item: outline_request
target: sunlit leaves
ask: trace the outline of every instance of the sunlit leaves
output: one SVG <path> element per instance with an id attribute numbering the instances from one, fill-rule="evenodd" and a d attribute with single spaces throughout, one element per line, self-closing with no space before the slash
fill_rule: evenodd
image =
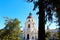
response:
<path id="1" fill-rule="evenodd" d="M 0 35 L 0 39 L 3 40 L 21 40 L 20 36 L 19 35 L 21 34 L 20 25 L 19 27 L 20 21 L 16 18 L 14 19 L 10 20 L 12 19 L 7 20 L 7 24 L 4 25 L 6 25 L 4 29 L 2 31 L 1 29 Z"/>

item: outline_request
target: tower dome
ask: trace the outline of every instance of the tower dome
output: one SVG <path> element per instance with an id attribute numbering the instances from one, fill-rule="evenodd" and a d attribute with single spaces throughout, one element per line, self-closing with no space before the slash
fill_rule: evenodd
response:
<path id="1" fill-rule="evenodd" d="M 32 18 L 32 13 L 30 12 L 28 17 L 26 18 Z"/>

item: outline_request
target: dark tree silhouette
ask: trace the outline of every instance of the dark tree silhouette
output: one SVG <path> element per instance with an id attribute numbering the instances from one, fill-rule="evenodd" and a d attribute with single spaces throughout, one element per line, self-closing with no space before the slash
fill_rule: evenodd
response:
<path id="1" fill-rule="evenodd" d="M 57 11 L 57 15 L 59 19 L 58 21 L 60 26 L 60 14 L 59 13 L 60 13 L 60 1 L 59 0 L 38 0 L 38 1 L 35 1 L 35 0 L 28 0 L 28 2 L 33 2 L 34 3 L 34 7 L 33 10 L 35 10 L 37 6 L 39 10 L 39 12 L 36 13 L 40 16 L 38 17 L 39 21 L 38 20 L 39 24 L 38 24 L 39 26 L 38 26 L 38 40 L 45 40 L 45 24 L 47 20 L 44 19 L 48 16 L 48 18 L 47 19 L 52 23 L 52 15 L 53 15 L 53 13 L 51 13 L 52 10 Z M 47 11 L 47 15 L 45 16 L 45 11 Z M 60 27 L 59 27 L 60 28 Z M 60 29 L 59 29 L 60 30 Z M 59 37 L 60 37 L 60 36 Z"/>
<path id="2" fill-rule="evenodd" d="M 33 2 L 35 6 L 34 6 L 33 10 L 35 10 L 35 8 L 39 6 L 39 12 L 37 14 L 39 14 L 39 16 L 38 19 L 40 20 L 38 22 L 40 23 L 38 25 L 40 26 L 38 27 L 38 40 L 45 40 L 45 25 L 44 22 L 45 22 L 45 19 L 44 19 L 45 18 L 45 13 L 44 13 L 44 3 L 43 3 L 43 0 L 40 1 L 40 0 L 38 0 L 38 2 L 35 2 L 36 1 L 30 0 L 30 2 L 34 1 Z M 28 0 L 29 1 L 29 0 Z"/>

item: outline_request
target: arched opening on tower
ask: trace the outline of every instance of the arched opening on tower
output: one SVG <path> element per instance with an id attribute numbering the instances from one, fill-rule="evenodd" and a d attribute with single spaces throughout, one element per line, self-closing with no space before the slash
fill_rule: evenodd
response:
<path id="1" fill-rule="evenodd" d="M 27 40 L 29 40 L 29 34 L 27 34 Z"/>
<path id="2" fill-rule="evenodd" d="M 30 24 L 28 24 L 28 28 L 30 28 Z"/>

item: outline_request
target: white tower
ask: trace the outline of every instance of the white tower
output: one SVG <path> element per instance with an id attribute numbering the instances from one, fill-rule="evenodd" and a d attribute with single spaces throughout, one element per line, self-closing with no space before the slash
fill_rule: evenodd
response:
<path id="1" fill-rule="evenodd" d="M 27 19 L 25 23 L 24 32 L 23 30 L 25 40 L 36 40 L 37 37 L 38 39 L 38 31 L 37 30 L 35 21 L 31 13 L 30 13 L 28 17 L 27 18 Z"/>

